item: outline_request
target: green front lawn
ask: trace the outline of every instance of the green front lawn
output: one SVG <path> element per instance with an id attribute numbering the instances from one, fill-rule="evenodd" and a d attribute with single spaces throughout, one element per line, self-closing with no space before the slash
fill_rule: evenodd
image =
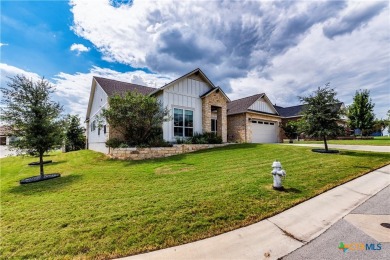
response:
<path id="1" fill-rule="evenodd" d="M 374 137 L 374 139 L 366 140 L 358 140 L 360 139 L 354 140 L 328 140 L 328 144 L 348 145 L 362 145 L 381 146 L 390 146 L 390 137 Z M 298 141 L 294 140 L 294 143 L 299 144 L 323 144 L 323 141 Z M 288 143 L 288 139 L 283 142 Z"/>
<path id="2" fill-rule="evenodd" d="M 343 151 L 339 154 L 325 154 L 313 153 L 310 148 L 274 145 L 241 144 L 162 159 L 138 162 L 110 160 L 98 153 L 87 151 L 54 154 L 49 157 L 54 163 L 45 167 L 47 173 L 59 172 L 63 177 L 47 181 L 22 186 L 17 182 L 22 178 L 37 175 L 39 171 L 37 166 L 26 166 L 37 159 L 29 157 L 1 159 L 1 258 L 42 258 L 110 258 L 129 255 L 181 244 L 218 234 L 257 222 L 342 183 L 382 166 L 390 163 L 390 154 L 379 153 Z M 271 163 L 276 159 L 280 160 L 288 173 L 285 182 L 286 192 L 279 192 L 272 189 Z"/>

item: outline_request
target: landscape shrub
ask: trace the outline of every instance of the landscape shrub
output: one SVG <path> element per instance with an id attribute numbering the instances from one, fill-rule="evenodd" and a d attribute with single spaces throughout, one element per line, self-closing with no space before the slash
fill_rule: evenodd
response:
<path id="1" fill-rule="evenodd" d="M 107 140 L 105 144 L 106 144 L 107 147 L 114 148 L 119 148 L 123 143 L 123 141 L 117 138 L 111 138 Z"/>
<path id="2" fill-rule="evenodd" d="M 204 133 L 193 133 L 195 134 L 191 137 L 187 138 L 177 138 L 176 140 L 177 144 L 221 144 L 222 142 L 222 137 L 218 136 L 214 133 L 208 132 Z"/>

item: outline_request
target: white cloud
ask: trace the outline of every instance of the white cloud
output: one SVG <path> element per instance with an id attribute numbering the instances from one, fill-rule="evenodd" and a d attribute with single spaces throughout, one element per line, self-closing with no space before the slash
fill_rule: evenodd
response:
<path id="1" fill-rule="evenodd" d="M 78 73 L 74 74 L 60 73 L 51 80 L 57 85 L 57 95 L 63 99 L 69 109 L 85 117 L 86 105 L 88 101 L 92 77 L 94 75 L 157 87 L 199 66 L 215 84 L 221 86 L 232 100 L 264 91 L 274 103 L 285 106 L 298 104 L 297 95 L 305 95 L 329 81 L 339 94 L 339 98 L 347 104 L 351 103 L 355 91 L 359 89 L 370 89 L 377 116 L 383 117 L 389 108 L 390 56 L 390 32 L 388 26 L 389 6 L 359 1 L 249 1 L 245 2 L 227 1 L 142 1 L 134 0 L 131 5 L 124 4 L 112 6 L 112 0 L 73 0 L 70 7 L 74 17 L 73 31 L 78 35 L 90 41 L 103 55 L 103 59 L 109 62 L 117 62 L 138 67 L 145 67 L 159 74 L 150 74 L 140 71 L 121 73 L 108 69 L 94 67 L 87 73 Z"/>
<path id="2" fill-rule="evenodd" d="M 247 70 L 255 66 L 259 70 L 269 65 L 273 57 L 296 45 L 299 41 L 312 26 L 324 21 L 344 8 L 345 4 L 341 1 L 310 1 L 305 4 L 297 3 L 293 1 L 284 3 L 252 1 L 245 2 L 225 1 L 195 1 L 133 1 L 132 5 L 112 6 L 111 2 L 107 0 L 90 1 L 86 0 L 72 0 L 71 4 L 74 17 L 74 24 L 72 28 L 76 34 L 92 42 L 103 54 L 105 60 L 118 62 L 138 67 L 147 67 L 156 72 L 163 73 L 173 73 L 177 76 L 191 70 L 195 67 L 202 67 L 205 71 L 209 71 L 218 81 L 222 81 L 229 77 L 234 78 L 247 75 Z"/>
<path id="3" fill-rule="evenodd" d="M 374 102 L 384 95 L 388 97 L 390 57 L 390 32 L 388 26 L 389 7 L 387 2 L 352 1 L 249 1 L 245 2 L 227 1 L 175 1 L 144 1 L 134 0 L 131 5 L 114 5 L 108 0 L 72 0 L 71 4 L 74 17 L 73 29 L 76 34 L 92 42 L 102 53 L 106 61 L 114 61 L 138 67 L 145 67 L 162 75 L 179 76 L 197 67 L 201 68 L 215 84 L 221 86 L 233 99 L 263 91 L 267 93 L 274 102 L 284 105 L 294 105 L 298 103 L 297 96 L 307 93 L 315 88 L 328 82 L 338 91 L 340 99 L 348 105 L 357 89 L 362 88 L 370 89 Z M 383 115 L 387 105 L 378 103 L 376 109 L 378 115 Z"/>
<path id="4" fill-rule="evenodd" d="M 148 74 L 142 71 L 135 71 L 123 73 L 115 71 L 110 69 L 97 67 L 92 67 L 88 73 L 83 73 L 69 74 L 61 72 L 52 79 L 52 81 L 56 86 L 56 95 L 58 95 L 64 104 L 71 113 L 80 115 L 81 119 L 85 119 L 86 112 L 89 99 L 91 85 L 93 76 L 109 78 L 121 81 L 144 85 L 151 87 L 160 87 L 172 79 L 161 77 L 155 74 Z"/>
<path id="5" fill-rule="evenodd" d="M 363 89 L 370 90 L 372 100 L 375 104 L 375 112 L 378 117 L 384 117 L 389 108 L 390 92 L 389 84 L 390 76 L 388 72 L 390 68 L 390 48 L 388 44 L 390 37 L 390 33 L 384 24 L 388 21 L 388 13 L 382 13 L 375 18 L 363 29 L 354 31 L 350 34 L 336 37 L 332 41 L 324 36 L 320 25 L 314 26 L 309 34 L 301 41 L 299 45 L 273 59 L 273 66 L 266 69 L 262 72 L 270 75 L 270 79 L 260 77 L 254 69 L 248 76 L 231 80 L 232 91 L 231 95 L 233 99 L 257 93 L 265 92 L 273 103 L 284 106 L 299 104 L 298 96 L 304 96 L 315 90 L 318 86 L 322 86 L 329 81 L 332 87 L 337 91 L 339 99 L 347 105 L 351 104 L 356 90 Z"/>
<path id="6" fill-rule="evenodd" d="M 78 56 L 79 55 L 81 54 L 79 53 L 86 52 L 87 52 L 91 49 L 87 47 L 82 44 L 77 44 L 75 43 L 71 45 L 70 50 L 72 51 L 76 51 Z"/>
<path id="7" fill-rule="evenodd" d="M 4 46 L 8 46 L 9 45 L 5 43 L 1 43 L 0 41 L 0 47 Z"/>
<path id="8" fill-rule="evenodd" d="M 167 77 L 163 77 L 155 74 L 149 74 L 142 71 L 135 71 L 123 73 L 109 69 L 97 67 L 92 67 L 88 73 L 83 73 L 69 74 L 61 72 L 52 79 L 48 79 L 55 87 L 55 100 L 59 101 L 64 107 L 66 113 L 77 114 L 83 119 L 85 119 L 86 112 L 89 99 L 91 85 L 93 76 L 109 78 L 121 81 L 134 83 L 157 88 L 169 83 L 172 79 Z M 1 79 L 1 86 L 5 86 L 9 76 L 10 78 L 18 74 L 22 74 L 34 80 L 37 80 L 41 78 L 38 74 L 32 73 L 19 68 L 2 63 L 0 63 Z"/>
<path id="9" fill-rule="evenodd" d="M 9 78 L 11 78 L 17 75 L 24 75 L 28 78 L 32 79 L 33 80 L 37 80 L 41 79 L 41 75 L 40 77 L 38 74 L 21 69 L 4 63 L 0 63 L 0 83 L 2 87 L 5 87 L 10 80 Z"/>

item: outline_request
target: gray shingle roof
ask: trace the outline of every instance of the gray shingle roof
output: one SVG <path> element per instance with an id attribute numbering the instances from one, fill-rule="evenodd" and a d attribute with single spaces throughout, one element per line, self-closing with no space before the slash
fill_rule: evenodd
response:
<path id="1" fill-rule="evenodd" d="M 140 85 L 129 83 L 118 81 L 116 80 L 99 77 L 94 77 L 95 79 L 107 94 L 109 96 L 111 96 L 115 94 L 120 94 L 124 93 L 128 91 L 135 91 L 141 94 L 146 95 L 150 94 L 151 93 L 157 89 L 149 87 L 148 87 Z"/>
<path id="2" fill-rule="evenodd" d="M 301 116 L 301 112 L 302 112 L 305 106 L 306 105 L 298 105 L 296 106 L 286 107 L 274 106 L 278 113 L 283 117 L 297 117 Z M 339 103 L 337 103 L 335 108 L 339 110 L 343 103 L 341 102 Z"/>
<path id="3" fill-rule="evenodd" d="M 251 105 L 257 100 L 265 94 L 263 93 L 259 94 L 247 97 L 232 101 L 227 104 L 227 115 L 237 114 L 246 112 Z"/>
<path id="4" fill-rule="evenodd" d="M 275 108 L 282 117 L 296 117 L 301 116 L 300 114 L 303 109 L 304 105 L 299 105 L 295 106 L 287 107 L 274 106 Z"/>

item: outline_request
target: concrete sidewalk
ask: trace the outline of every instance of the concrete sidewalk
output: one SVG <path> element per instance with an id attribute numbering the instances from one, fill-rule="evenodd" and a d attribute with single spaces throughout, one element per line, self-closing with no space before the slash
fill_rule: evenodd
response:
<path id="1" fill-rule="evenodd" d="M 302 247 L 282 258 L 284 260 L 318 259 L 325 260 L 332 260 L 336 259 L 353 260 L 357 259 L 361 260 L 384 259 L 390 259 L 390 185 L 382 190 L 341 219 L 333 225 L 321 235 Z M 347 248 L 339 248 L 341 241 Z"/>
<path id="2" fill-rule="evenodd" d="M 337 187 L 272 217 L 259 222 L 255 224 L 210 238 L 183 245 L 147 253 L 123 258 L 126 259 L 277 259 L 286 255 L 314 239 L 324 232 L 335 223 L 348 214 L 357 207 L 390 184 L 390 165 L 389 165 Z"/>
<path id="3" fill-rule="evenodd" d="M 380 146 L 360 145 L 344 145 L 328 144 L 329 149 L 337 149 L 354 150 L 361 151 L 380 152 L 390 152 L 390 146 Z M 284 145 L 302 146 L 311 147 L 315 147 L 324 148 L 324 144 L 281 144 Z"/>

